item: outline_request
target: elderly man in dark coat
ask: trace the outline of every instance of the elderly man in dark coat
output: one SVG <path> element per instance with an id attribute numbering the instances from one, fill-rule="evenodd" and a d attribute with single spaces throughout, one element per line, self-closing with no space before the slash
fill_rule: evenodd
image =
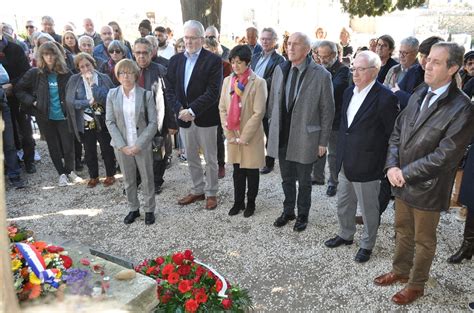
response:
<path id="1" fill-rule="evenodd" d="M 374 279 L 375 285 L 386 286 L 399 282 L 408 282 L 407 286 L 392 297 L 392 301 L 401 305 L 408 304 L 423 296 L 425 284 L 428 280 L 430 268 L 436 251 L 436 231 L 440 217 L 440 212 L 449 208 L 451 193 L 457 167 L 474 132 L 474 108 L 470 100 L 457 86 L 454 76 L 462 65 L 463 59 L 463 48 L 454 43 L 441 42 L 434 45 L 431 49 L 425 69 L 424 81 L 426 85 L 419 87 L 410 98 L 407 106 L 398 117 L 390 139 L 385 168 L 395 196 L 395 213 L 396 247 L 391 271 Z"/>

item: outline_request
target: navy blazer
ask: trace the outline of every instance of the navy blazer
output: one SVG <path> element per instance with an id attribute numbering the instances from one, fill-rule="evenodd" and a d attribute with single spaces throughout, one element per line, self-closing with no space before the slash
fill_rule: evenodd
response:
<path id="1" fill-rule="evenodd" d="M 264 72 L 264 76 L 261 78 L 265 79 L 268 93 L 269 95 L 271 87 L 273 73 L 276 66 L 284 62 L 285 60 L 282 56 L 275 51 L 273 51 L 267 64 Z M 254 72 L 259 59 L 261 58 L 264 52 L 263 51 L 261 52 L 253 55 L 252 58 L 250 66 Z M 268 102 L 269 98 L 267 98 L 267 109 L 268 107 Z"/>
<path id="2" fill-rule="evenodd" d="M 349 85 L 349 81 L 350 73 L 349 68 L 342 63 L 340 61 L 336 60 L 332 67 L 328 69 L 332 76 L 332 81 L 334 93 L 335 107 L 335 113 L 332 128 L 332 130 L 338 131 L 340 127 L 342 105 L 343 101 L 343 95 L 345 90 Z"/>
<path id="3" fill-rule="evenodd" d="M 396 91 L 395 94 L 398 97 L 400 105 L 400 110 L 403 110 L 407 106 L 409 98 L 414 92 L 416 88 L 424 82 L 424 71 L 420 64 L 418 63 L 409 68 L 403 79 L 400 81 L 399 86 L 400 90 Z"/>
<path id="4" fill-rule="evenodd" d="M 180 53 L 173 56 L 170 61 L 167 73 L 167 94 L 168 103 L 174 107 L 174 110 L 177 116 L 180 110 L 189 108 L 194 112 L 195 116 L 194 123 L 200 127 L 206 127 L 217 126 L 220 122 L 218 107 L 219 100 L 223 77 L 222 61 L 220 57 L 202 48 L 192 72 L 187 89 L 186 93 L 184 89 L 184 79 L 186 59 L 184 53 Z M 186 128 L 190 127 L 191 122 L 184 122 L 178 118 L 178 126 Z"/>
<path id="5" fill-rule="evenodd" d="M 387 154 L 388 143 L 398 112 L 398 99 L 392 92 L 377 81 L 371 89 L 356 114 L 350 127 L 348 127 L 347 112 L 353 93 L 354 86 L 349 87 L 345 90 L 343 98 L 343 104 L 341 114 L 341 123 L 338 137 L 336 157 L 337 157 L 337 174 L 341 170 L 341 166 L 344 166 L 344 173 L 348 180 L 354 182 L 365 182 L 377 180 L 383 178 L 383 171 Z"/>

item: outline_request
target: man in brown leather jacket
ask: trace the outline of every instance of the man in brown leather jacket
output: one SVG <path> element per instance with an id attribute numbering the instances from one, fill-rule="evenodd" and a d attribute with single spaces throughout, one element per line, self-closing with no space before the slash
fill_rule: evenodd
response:
<path id="1" fill-rule="evenodd" d="M 395 253 L 391 272 L 378 277 L 374 281 L 376 285 L 387 286 L 398 282 L 409 283 L 391 298 L 396 304 L 409 304 L 424 294 L 424 287 L 429 277 L 429 273 L 436 248 L 436 230 L 440 217 L 440 211 L 448 209 L 450 197 L 457 165 L 462 157 L 464 149 L 474 134 L 474 107 L 469 99 L 461 92 L 453 78 L 463 64 L 463 49 L 455 43 L 441 42 L 433 46 L 428 57 L 424 79 L 425 84 L 421 85 L 410 98 L 408 105 L 398 117 L 390 139 L 385 169 L 396 199 L 395 223 L 396 233 L 396 242 Z"/>

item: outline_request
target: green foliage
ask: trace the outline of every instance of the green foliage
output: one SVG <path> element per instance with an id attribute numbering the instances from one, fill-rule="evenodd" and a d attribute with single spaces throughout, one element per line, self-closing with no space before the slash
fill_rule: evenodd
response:
<path id="1" fill-rule="evenodd" d="M 401 10 L 413 8 L 421 6 L 425 4 L 427 0 L 359 0 L 340 0 L 344 11 L 350 14 L 350 16 L 357 16 L 361 17 L 365 15 L 370 16 L 379 16 L 388 13 L 392 12 L 397 9 Z"/>

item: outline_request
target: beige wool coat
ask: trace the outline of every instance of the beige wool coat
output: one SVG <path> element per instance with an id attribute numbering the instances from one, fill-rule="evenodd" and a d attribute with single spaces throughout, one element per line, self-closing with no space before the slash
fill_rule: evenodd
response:
<path id="1" fill-rule="evenodd" d="M 267 94 L 267 89 L 265 80 L 252 73 L 244 90 L 241 100 L 240 141 L 247 143 L 247 145 L 240 145 L 228 143 L 237 137 L 234 131 L 227 130 L 227 118 L 229 107 L 231 103 L 231 76 L 224 78 L 220 99 L 219 108 L 222 127 L 227 140 L 227 163 L 235 164 L 236 163 L 240 164 L 240 168 L 255 169 L 263 167 L 265 162 L 264 141 L 264 132 L 262 122 L 265 113 Z"/>

